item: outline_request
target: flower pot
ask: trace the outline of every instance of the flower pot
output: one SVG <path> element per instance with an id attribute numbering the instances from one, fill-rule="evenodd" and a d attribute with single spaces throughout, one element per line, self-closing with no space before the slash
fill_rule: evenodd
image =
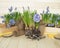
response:
<path id="1" fill-rule="evenodd" d="M 45 30 L 45 25 L 43 21 L 41 19 L 39 29 L 41 33 L 41 35 L 43 35 Z"/>
<path id="2" fill-rule="evenodd" d="M 9 28 L 0 28 L 4 30 L 0 33 L 3 35 L 0 36 L 5 37 L 11 37 L 13 35 L 13 31 L 17 29 L 17 27 L 16 26 Z"/>
<path id="3" fill-rule="evenodd" d="M 13 35 L 17 37 L 18 36 L 24 35 L 25 34 L 24 29 L 24 24 L 22 20 L 20 20 L 16 22 L 17 30 L 13 32 Z"/>
<path id="4" fill-rule="evenodd" d="M 51 35 L 54 39 L 55 35 L 58 35 L 56 34 L 60 33 L 60 28 L 50 27 L 45 27 L 45 33 L 44 34 L 48 36 L 50 35 L 51 38 Z"/>
<path id="5" fill-rule="evenodd" d="M 44 36 L 45 26 L 45 25 L 40 25 L 39 28 L 42 36 L 43 34 Z"/>
<path id="6" fill-rule="evenodd" d="M 50 27 L 45 27 L 45 32 L 52 33 L 59 33 L 60 32 L 60 28 Z"/>
<path id="7" fill-rule="evenodd" d="M 5 28 L 6 27 L 5 24 L 0 24 L 0 28 Z"/>
<path id="8" fill-rule="evenodd" d="M 54 38 L 60 40 L 60 33 L 58 33 L 58 34 L 54 36 Z"/>

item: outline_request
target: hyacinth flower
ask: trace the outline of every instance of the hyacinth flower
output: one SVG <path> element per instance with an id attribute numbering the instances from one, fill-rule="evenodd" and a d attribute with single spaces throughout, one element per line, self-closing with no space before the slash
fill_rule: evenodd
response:
<path id="1" fill-rule="evenodd" d="M 12 12 L 13 8 L 12 5 L 9 9 L 8 7 L 9 12 Z"/>
<path id="2" fill-rule="evenodd" d="M 9 24 L 11 25 L 15 25 L 15 20 L 14 19 L 10 19 Z"/>
<path id="3" fill-rule="evenodd" d="M 52 22 L 52 14 L 48 12 L 51 12 L 49 11 L 49 7 L 46 8 L 46 13 L 42 13 L 42 19 L 45 24 L 53 23 Z"/>
<path id="4" fill-rule="evenodd" d="M 46 9 L 46 13 L 47 15 L 50 11 L 49 10 L 49 5 Z"/>
<path id="5" fill-rule="evenodd" d="M 49 12 L 51 12 L 49 10 L 49 6 L 47 6 L 45 16 L 46 23 L 50 22 L 49 21 L 49 19 L 51 15 Z"/>
<path id="6" fill-rule="evenodd" d="M 14 10 L 17 10 L 17 8 L 16 6 Z"/>
<path id="7" fill-rule="evenodd" d="M 4 19 L 4 16 L 0 16 L 0 18 Z"/>
<path id="8" fill-rule="evenodd" d="M 16 11 L 12 12 L 13 8 L 14 7 L 10 7 L 9 9 L 10 13 L 8 14 L 3 15 L 5 16 L 5 23 L 11 25 L 20 20 L 21 14 L 21 13 Z M 17 10 L 17 8 L 14 9 Z M 11 21 L 11 22 L 10 23 L 10 21 Z M 13 23 L 12 24 L 12 22 L 13 22 Z"/>
<path id="9" fill-rule="evenodd" d="M 39 27 L 40 19 L 40 15 L 36 13 L 33 18 L 33 19 L 35 23 L 35 28 L 38 28 Z"/>
<path id="10" fill-rule="evenodd" d="M 49 5 L 46 9 L 46 17 L 47 15 L 46 20 L 47 24 L 53 24 L 51 25 L 55 24 L 52 22 L 53 18 L 52 20 L 53 14 L 52 13 L 48 13 L 50 12 L 49 7 Z"/>

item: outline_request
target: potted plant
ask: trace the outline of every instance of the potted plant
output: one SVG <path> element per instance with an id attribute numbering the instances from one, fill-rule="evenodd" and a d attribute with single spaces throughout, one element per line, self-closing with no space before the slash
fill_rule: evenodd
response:
<path id="1" fill-rule="evenodd" d="M 32 17 L 33 16 L 30 16 L 34 14 L 31 14 L 29 8 L 27 9 L 29 10 L 25 10 L 23 6 L 23 11 L 22 18 L 25 25 L 25 34 L 26 36 L 30 36 L 31 34 L 30 35 L 31 32 L 30 27 L 32 23 L 32 19 L 31 21 Z"/>
<path id="2" fill-rule="evenodd" d="M 58 15 L 56 14 L 45 12 L 47 13 L 43 13 L 42 16 L 42 21 L 43 21 L 46 26 L 47 24 L 47 28 L 45 25 L 45 32 L 44 30 L 45 34 L 51 35 L 51 33 L 53 37 L 55 35 L 59 32 L 56 31 L 59 31 L 58 28 L 54 28 L 58 25 L 57 17 L 58 19 Z M 47 10 L 49 11 L 48 8 Z M 53 27 L 53 28 L 52 29 L 52 27 Z"/>
<path id="3" fill-rule="evenodd" d="M 21 13 L 16 11 L 16 7 L 14 12 L 10 12 L 12 11 L 12 7 L 9 9 L 10 13 L 5 15 L 5 20 L 6 26 L 10 28 L 10 27 L 14 25 L 15 26 L 17 26 L 17 30 L 14 30 L 12 35 L 19 36 L 23 34 L 21 33 L 24 27 L 24 24 L 22 20 Z M 24 32 L 23 33 L 24 35 Z"/>
<path id="4" fill-rule="evenodd" d="M 12 33 L 16 36 L 19 36 L 24 34 L 23 30 L 24 28 L 24 24 L 22 20 L 21 13 L 19 12 L 14 12 L 13 14 L 14 18 L 12 19 L 14 19 L 16 23 L 15 22 L 15 26 L 17 26 L 17 30 Z"/>
<path id="5" fill-rule="evenodd" d="M 13 8 L 12 6 L 8 9 L 10 13 L 4 15 L 5 19 L 5 21 L 6 27 L 10 28 L 10 26 L 15 25 L 15 20 L 13 19 L 14 17 L 12 12 Z"/>
<path id="6" fill-rule="evenodd" d="M 55 26 L 53 22 L 52 21 L 53 16 L 54 17 L 52 13 L 50 13 L 49 9 L 49 5 L 46 9 L 46 10 L 45 14 L 43 10 L 42 17 L 42 19 L 44 23 L 47 27 L 54 27 Z"/>

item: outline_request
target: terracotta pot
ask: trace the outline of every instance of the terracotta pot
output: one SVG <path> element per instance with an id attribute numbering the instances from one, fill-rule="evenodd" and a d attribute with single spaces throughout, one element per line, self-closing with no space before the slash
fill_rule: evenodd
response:
<path id="1" fill-rule="evenodd" d="M 8 28 L 1 28 L 3 29 L 2 34 L 3 37 L 11 37 L 13 35 L 13 31 L 17 29 L 17 27 L 15 25 L 14 27 Z"/>
<path id="2" fill-rule="evenodd" d="M 21 20 L 17 22 L 16 21 L 17 30 L 12 33 L 16 36 L 19 36 L 24 35 L 25 31 L 24 33 L 25 26 L 24 28 L 24 24 L 22 20 Z"/>
<path id="3" fill-rule="evenodd" d="M 41 35 L 43 35 L 45 30 L 45 25 L 41 25 L 40 24 L 39 29 L 41 33 Z"/>
<path id="4" fill-rule="evenodd" d="M 40 22 L 40 24 L 39 29 L 41 33 L 41 35 L 43 35 L 45 30 L 45 26 L 46 26 L 43 21 L 42 19 Z"/>

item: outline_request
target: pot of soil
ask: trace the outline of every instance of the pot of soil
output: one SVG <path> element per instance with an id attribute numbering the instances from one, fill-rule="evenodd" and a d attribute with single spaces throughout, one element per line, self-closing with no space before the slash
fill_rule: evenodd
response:
<path id="1" fill-rule="evenodd" d="M 41 31 L 41 35 L 44 35 L 45 28 L 46 26 L 43 21 L 42 19 L 40 22 L 39 30 Z"/>
<path id="2" fill-rule="evenodd" d="M 42 36 L 39 34 L 41 33 L 39 29 L 36 29 L 35 26 L 32 30 L 32 39 L 41 39 L 38 37 Z"/>
<path id="3" fill-rule="evenodd" d="M 32 29 L 31 28 L 27 28 L 26 26 L 25 31 L 25 35 L 26 37 L 31 39 L 32 37 Z"/>
<path id="4" fill-rule="evenodd" d="M 25 26 L 22 20 L 20 20 L 16 22 L 17 30 L 13 32 L 13 35 L 16 36 L 20 36 L 26 34 L 24 33 L 25 29 Z"/>
<path id="5" fill-rule="evenodd" d="M 17 28 L 15 25 L 14 27 L 8 28 L 3 28 L 3 32 L 2 33 L 4 34 L 1 36 L 7 38 L 13 36 L 13 30 L 14 32 Z"/>

